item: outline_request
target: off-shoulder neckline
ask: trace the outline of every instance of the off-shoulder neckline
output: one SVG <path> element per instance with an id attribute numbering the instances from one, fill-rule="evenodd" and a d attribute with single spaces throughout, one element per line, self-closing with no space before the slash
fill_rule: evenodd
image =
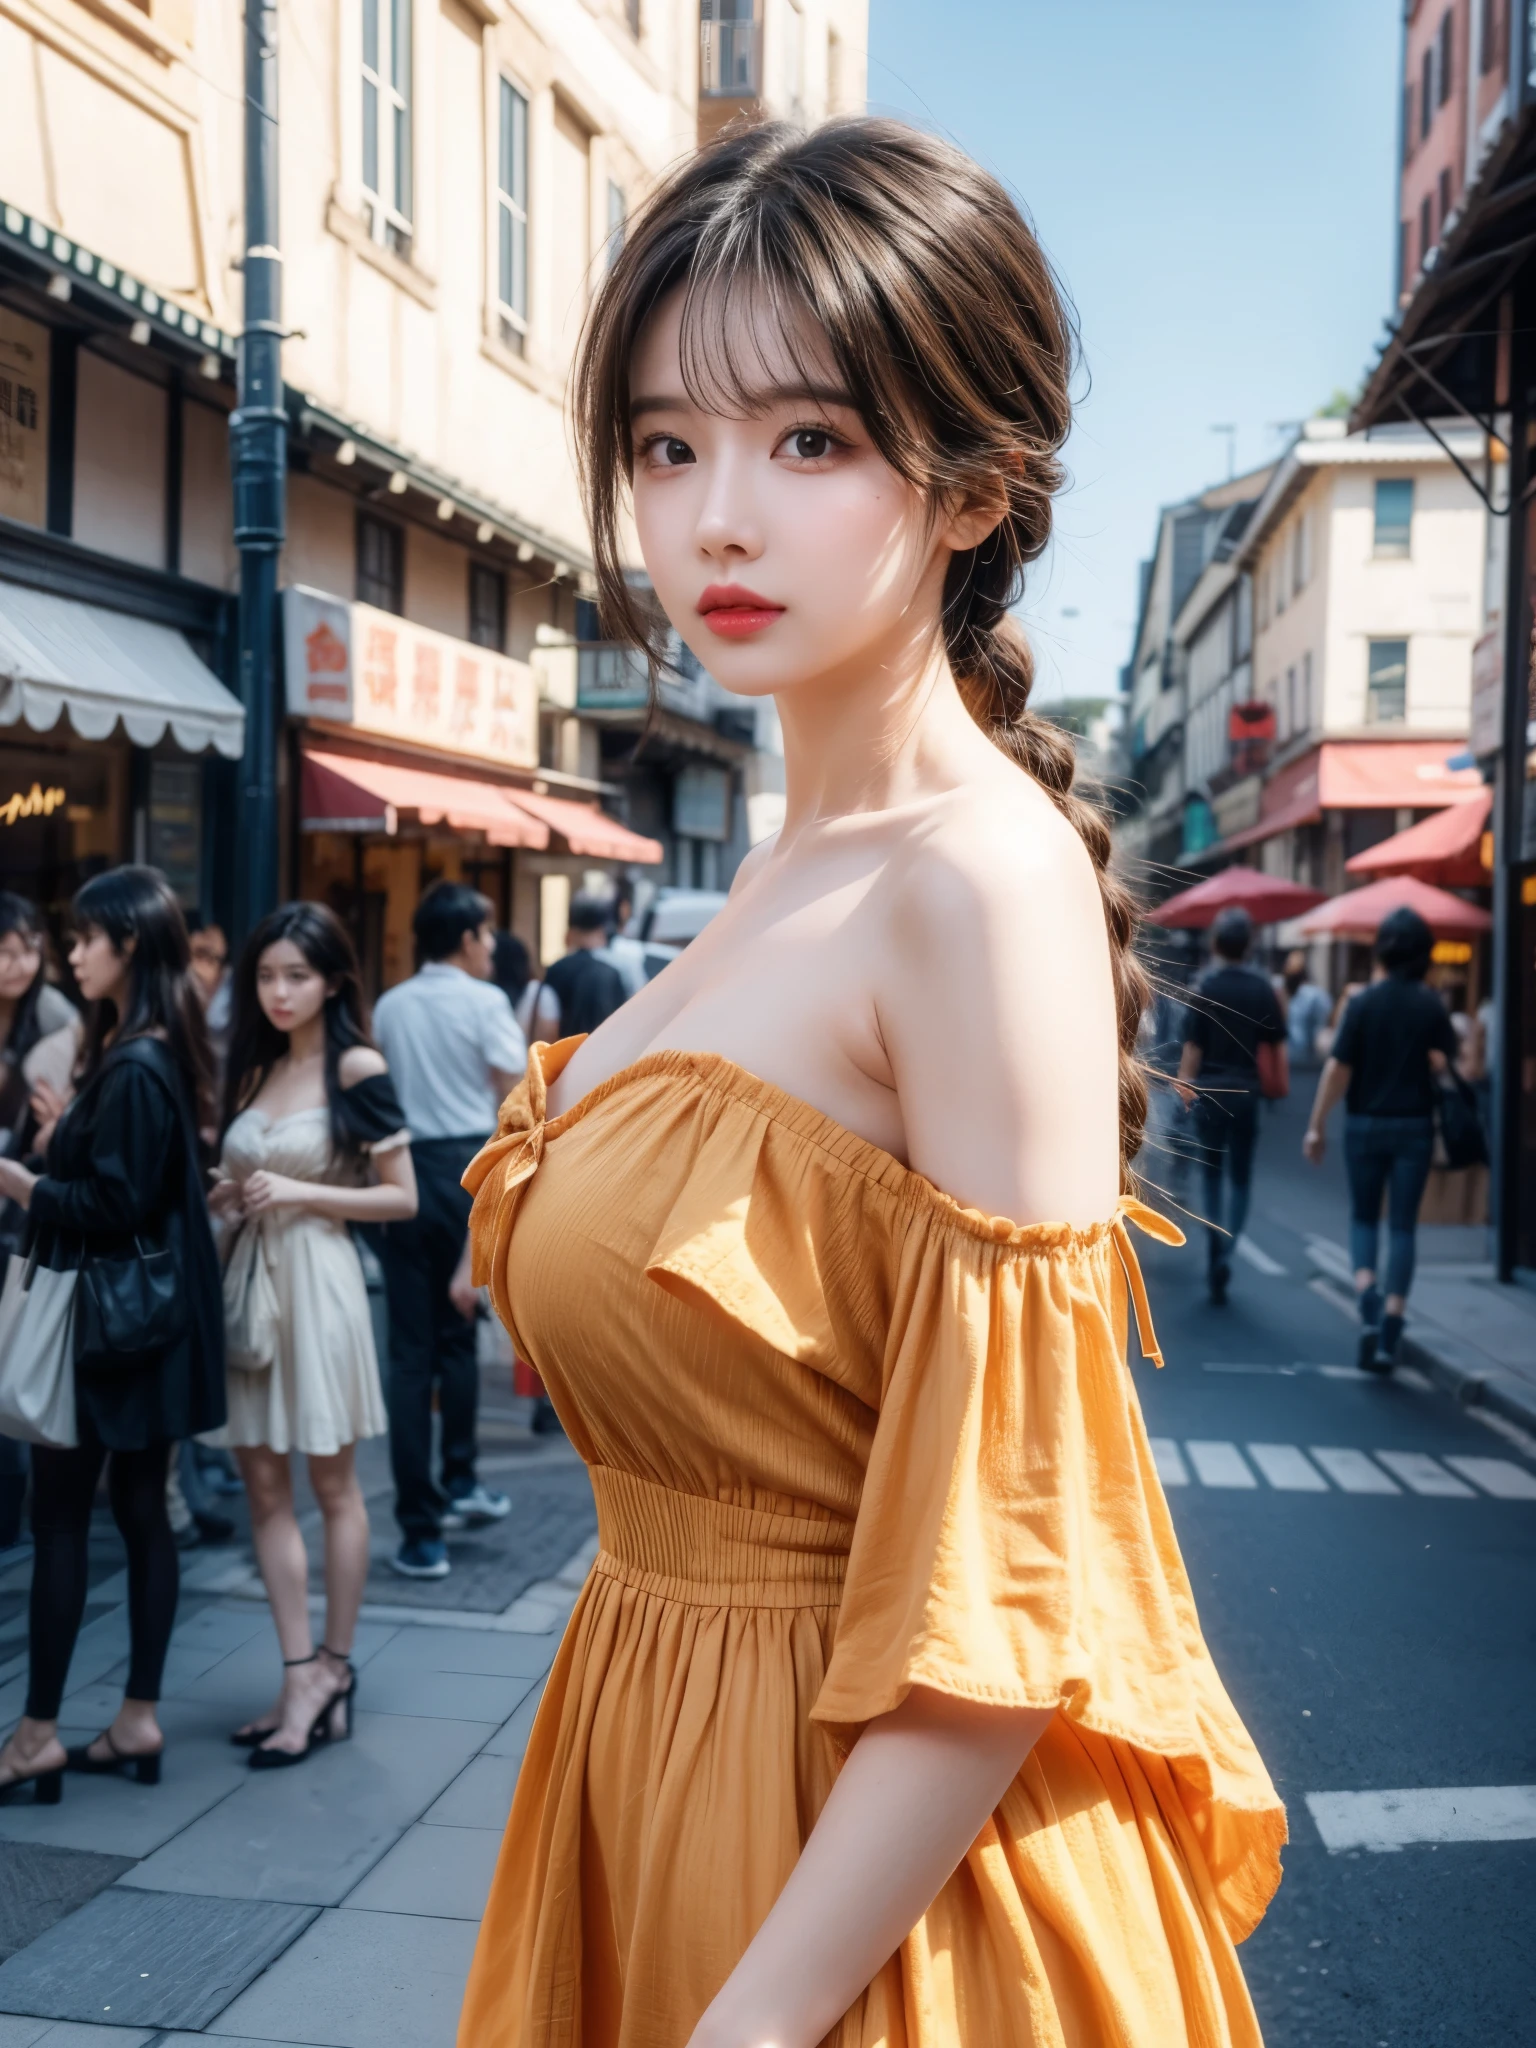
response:
<path id="1" fill-rule="evenodd" d="M 1110 1216 L 1084 1226 L 1050 1221 L 1023 1225 L 967 1207 L 879 1145 L 849 1130 L 825 1112 L 717 1052 L 664 1048 L 650 1050 L 592 1087 L 568 1109 L 544 1122 L 544 1142 L 553 1143 L 616 1093 L 653 1076 L 689 1081 L 746 1105 L 780 1128 L 787 1129 L 906 1205 L 933 1209 L 968 1234 L 996 1243 L 1045 1248 L 1066 1248 L 1096 1244 L 1111 1234 L 1128 1209 L 1142 1210 L 1123 1196 Z M 556 1049 L 539 1044 L 530 1049 L 530 1068 L 541 1053 Z"/>

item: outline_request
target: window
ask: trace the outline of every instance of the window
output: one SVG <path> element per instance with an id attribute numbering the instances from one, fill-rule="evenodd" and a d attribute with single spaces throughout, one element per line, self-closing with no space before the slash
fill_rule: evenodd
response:
<path id="1" fill-rule="evenodd" d="M 1375 485 L 1374 502 L 1374 553 L 1378 556 L 1407 556 L 1410 551 L 1414 488 L 1412 479 L 1378 479 Z"/>
<path id="2" fill-rule="evenodd" d="M 506 587 L 504 574 L 487 564 L 472 561 L 469 573 L 469 638 L 472 643 L 503 652 L 505 645 Z"/>
<path id="3" fill-rule="evenodd" d="M 1434 87 L 1434 46 L 1432 42 L 1425 50 L 1422 58 L 1420 92 L 1420 115 L 1419 130 L 1421 139 L 1428 137 L 1431 131 L 1435 104 Z"/>
<path id="4" fill-rule="evenodd" d="M 1408 220 L 1402 220 L 1400 224 L 1398 254 L 1398 267 L 1397 288 L 1400 296 L 1406 287 L 1410 274 L 1411 252 L 1411 226 Z"/>
<path id="5" fill-rule="evenodd" d="M 502 339 L 521 355 L 525 349 L 528 323 L 528 100 L 508 79 L 500 80 L 498 172 L 498 302 Z"/>
<path id="6" fill-rule="evenodd" d="M 1283 727 L 1282 737 L 1289 738 L 1298 730 L 1297 670 L 1294 665 L 1286 671 L 1284 700 L 1280 710 L 1280 717 Z"/>
<path id="7" fill-rule="evenodd" d="M 1403 158 L 1404 164 L 1411 162 L 1414 151 L 1414 88 L 1411 81 L 1404 84 L 1402 114 Z"/>
<path id="8" fill-rule="evenodd" d="M 1497 0 L 1481 0 L 1480 47 L 1480 70 L 1485 75 L 1493 71 L 1498 63 L 1497 45 L 1498 23 L 1498 11 Z"/>
<path id="9" fill-rule="evenodd" d="M 613 180 L 609 180 L 607 188 L 607 261 L 611 265 L 624 245 L 627 214 L 627 199 L 624 189 Z"/>
<path id="10" fill-rule="evenodd" d="M 1283 539 L 1278 545 L 1272 566 L 1274 591 L 1274 609 L 1277 616 L 1285 611 L 1288 601 L 1286 563 L 1287 542 Z"/>
<path id="11" fill-rule="evenodd" d="M 1452 54 L 1453 10 L 1447 9 L 1440 19 L 1437 37 L 1436 69 L 1437 75 L 1437 104 L 1444 105 L 1451 95 L 1453 62 Z"/>
<path id="12" fill-rule="evenodd" d="M 1452 208 L 1452 173 L 1447 167 L 1440 172 L 1438 182 L 1439 231 L 1442 237 Z"/>
<path id="13" fill-rule="evenodd" d="M 631 34 L 638 40 L 641 33 L 641 0 L 625 0 L 625 17 Z"/>
<path id="14" fill-rule="evenodd" d="M 412 237 L 411 78 L 411 0 L 363 0 L 363 178 L 365 209 L 372 238 L 398 255 L 409 257 Z"/>
<path id="15" fill-rule="evenodd" d="M 403 530 L 397 526 L 368 514 L 359 514 L 357 525 L 357 600 L 397 614 L 403 613 Z"/>
<path id="16" fill-rule="evenodd" d="M 1306 731 L 1311 729 L 1313 717 L 1312 697 L 1313 659 L 1310 651 L 1304 654 L 1301 669 L 1301 697 L 1298 730 Z"/>
<path id="17" fill-rule="evenodd" d="M 1293 529 L 1291 555 L 1291 579 L 1292 595 L 1299 594 L 1307 581 L 1306 557 L 1307 553 L 1307 520 L 1303 516 Z"/>
<path id="18" fill-rule="evenodd" d="M 1369 724 L 1401 723 L 1406 717 L 1406 680 L 1407 642 L 1403 640 L 1374 640 L 1368 643 L 1368 676 L 1366 719 Z"/>
<path id="19" fill-rule="evenodd" d="M 752 97 L 758 92 L 758 40 L 756 30 L 756 0 L 700 0 L 701 94 L 712 97 Z"/>
<path id="20" fill-rule="evenodd" d="M 1427 194 L 1421 203 L 1420 216 L 1420 267 L 1426 264 L 1434 244 L 1431 197 Z"/>

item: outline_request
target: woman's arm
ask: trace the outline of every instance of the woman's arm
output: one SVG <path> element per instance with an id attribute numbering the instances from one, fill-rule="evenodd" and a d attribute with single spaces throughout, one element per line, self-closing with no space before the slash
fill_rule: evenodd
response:
<path id="1" fill-rule="evenodd" d="M 134 1060 L 123 1060 L 102 1078 L 90 1111 L 88 1170 L 77 1178 L 63 1179 L 47 1174 L 35 1178 L 28 1205 L 40 1224 L 84 1236 L 131 1236 L 146 1227 L 164 1205 L 167 1161 L 182 1158 L 181 1121 L 163 1084 Z"/>
<path id="2" fill-rule="evenodd" d="M 1353 1068 L 1330 1056 L 1321 1073 L 1303 1144 L 1303 1155 L 1314 1164 L 1320 1163 L 1324 1156 L 1326 1145 L 1324 1128 L 1328 1115 L 1347 1092 L 1352 1078 Z"/>
<path id="3" fill-rule="evenodd" d="M 1054 1712 L 987 1708 L 917 1687 L 898 1709 L 869 1724 L 853 1747 L 790 1878 L 757 1935 L 694 2031 L 687 2048 L 814 2048 L 867 1987 L 928 1907 L 983 1829 Z"/>
<path id="4" fill-rule="evenodd" d="M 378 1184 L 358 1187 L 301 1180 L 260 1170 L 250 1175 L 243 1184 L 243 1212 L 248 1217 L 281 1207 L 297 1207 L 334 1220 L 382 1223 L 409 1219 L 415 1215 L 419 1203 L 410 1146 L 403 1143 L 372 1156 Z"/>

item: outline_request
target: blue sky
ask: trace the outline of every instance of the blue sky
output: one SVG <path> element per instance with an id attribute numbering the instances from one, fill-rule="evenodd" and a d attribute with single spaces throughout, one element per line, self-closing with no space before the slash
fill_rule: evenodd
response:
<path id="1" fill-rule="evenodd" d="M 1340 385 L 1355 388 L 1380 339 L 1392 289 L 1400 0 L 1170 0 L 870 0 L 870 111 L 900 113 L 952 138 L 1000 176 L 1023 202 L 1078 309 L 1089 388 L 1067 453 L 1073 481 L 1058 506 L 1057 541 L 1032 578 L 1025 614 L 1040 657 L 1040 694 L 1107 695 L 1129 650 L 1138 561 L 1150 548 L 1157 508 L 1226 475 L 1227 445 L 1211 424 L 1234 422 L 1239 470 L 1272 457 L 1283 443 L 1274 426 L 1315 412 Z"/>

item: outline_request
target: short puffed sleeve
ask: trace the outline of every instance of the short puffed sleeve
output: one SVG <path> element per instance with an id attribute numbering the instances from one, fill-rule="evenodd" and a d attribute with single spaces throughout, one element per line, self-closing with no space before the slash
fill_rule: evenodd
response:
<path id="1" fill-rule="evenodd" d="M 339 1092 L 336 1113 L 343 1129 L 360 1151 L 373 1157 L 410 1143 L 410 1134 L 392 1076 L 386 1071 L 368 1076 Z"/>

